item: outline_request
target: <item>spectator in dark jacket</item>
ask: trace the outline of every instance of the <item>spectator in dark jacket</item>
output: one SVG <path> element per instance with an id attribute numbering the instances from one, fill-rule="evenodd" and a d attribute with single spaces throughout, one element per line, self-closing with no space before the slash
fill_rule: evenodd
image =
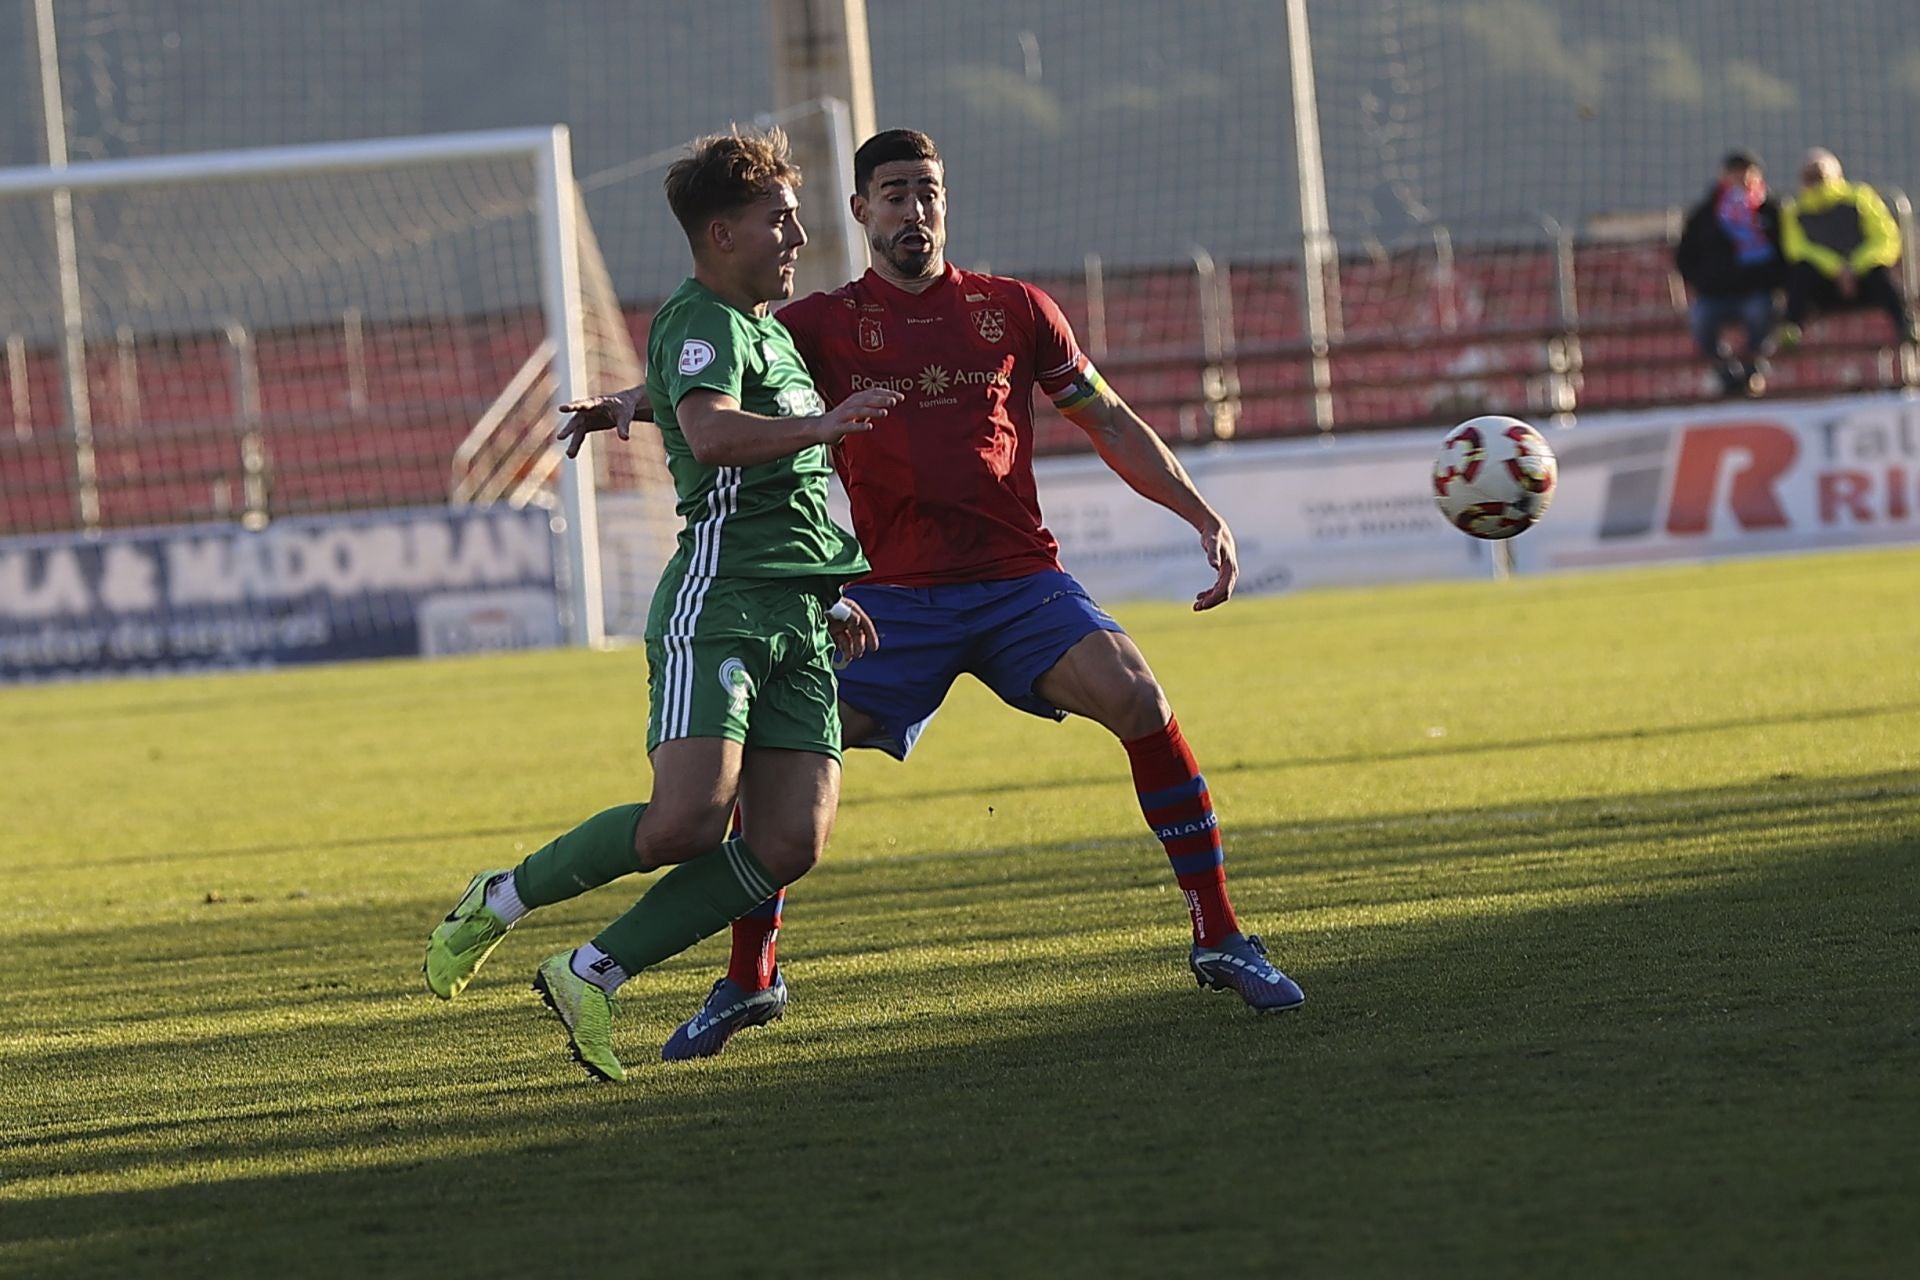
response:
<path id="1" fill-rule="evenodd" d="M 1676 253 L 1676 266 L 1694 294 L 1689 314 L 1692 333 L 1700 352 L 1712 363 L 1725 394 L 1761 395 L 1765 387 L 1765 365 L 1777 313 L 1775 292 L 1784 282 L 1780 208 L 1768 193 L 1760 163 L 1751 153 L 1736 149 L 1725 157 L 1719 178 L 1703 199 L 1689 211 Z M 1722 333 L 1736 322 L 1745 333 L 1745 349 L 1736 357 Z"/>

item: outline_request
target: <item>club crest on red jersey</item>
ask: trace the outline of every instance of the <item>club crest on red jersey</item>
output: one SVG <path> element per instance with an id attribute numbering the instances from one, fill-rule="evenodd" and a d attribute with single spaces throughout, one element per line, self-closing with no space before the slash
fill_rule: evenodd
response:
<path id="1" fill-rule="evenodd" d="M 973 311 L 972 316 L 974 326 L 981 337 L 989 343 L 998 343 L 1004 338 L 1006 314 L 1003 308 L 991 307 Z"/>
<path id="2" fill-rule="evenodd" d="M 859 345 L 863 351 L 880 351 L 884 344 L 884 336 L 880 321 L 872 317 L 861 317 L 859 323 Z"/>

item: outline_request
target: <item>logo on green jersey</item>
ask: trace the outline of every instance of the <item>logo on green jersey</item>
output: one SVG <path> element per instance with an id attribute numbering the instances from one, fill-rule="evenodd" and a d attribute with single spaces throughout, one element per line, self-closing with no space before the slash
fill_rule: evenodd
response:
<path id="1" fill-rule="evenodd" d="M 739 658 L 731 657 L 723 662 L 718 673 L 719 682 L 730 698 L 732 709 L 737 713 L 745 711 L 753 690 L 753 680 L 744 663 Z"/>
<path id="2" fill-rule="evenodd" d="M 706 341 L 695 338 L 686 339 L 679 357 L 678 366 L 680 374 L 690 376 L 699 372 L 714 360 L 716 353 L 714 347 Z"/>
<path id="3" fill-rule="evenodd" d="M 779 416 L 800 417 L 817 415 L 825 412 L 825 403 L 813 388 L 804 386 L 790 386 L 779 390 L 776 394 Z"/>

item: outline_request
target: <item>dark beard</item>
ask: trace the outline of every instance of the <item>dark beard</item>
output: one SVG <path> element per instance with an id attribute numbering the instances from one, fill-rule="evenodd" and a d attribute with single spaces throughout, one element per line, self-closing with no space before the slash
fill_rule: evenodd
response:
<path id="1" fill-rule="evenodd" d="M 911 279 L 923 278 L 933 274 L 932 268 L 941 246 L 930 237 L 930 247 L 923 251 L 907 251 L 899 248 L 893 243 L 877 235 L 869 237 L 870 249 L 882 259 L 902 278 Z"/>

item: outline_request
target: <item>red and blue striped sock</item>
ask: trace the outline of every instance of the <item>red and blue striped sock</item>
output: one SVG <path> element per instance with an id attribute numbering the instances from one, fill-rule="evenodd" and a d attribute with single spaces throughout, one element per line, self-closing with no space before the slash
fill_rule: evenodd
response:
<path id="1" fill-rule="evenodd" d="M 1201 946 L 1212 946 L 1240 929 L 1227 895 L 1221 837 L 1205 779 L 1174 717 L 1160 731 L 1125 742 L 1143 815 L 1165 849 L 1189 909 L 1195 939 Z"/>
<path id="2" fill-rule="evenodd" d="M 776 963 L 777 936 L 781 925 L 785 892 L 784 888 L 732 923 L 732 945 L 727 976 L 738 986 L 749 992 L 764 990 L 771 985 Z"/>
<path id="3" fill-rule="evenodd" d="M 776 964 L 777 937 L 781 924 L 785 893 L 783 889 L 732 923 L 731 949 L 727 976 L 735 985 L 750 993 L 770 988 Z M 732 827 L 733 834 L 737 839 L 744 827 L 740 813 L 736 807 Z"/>

